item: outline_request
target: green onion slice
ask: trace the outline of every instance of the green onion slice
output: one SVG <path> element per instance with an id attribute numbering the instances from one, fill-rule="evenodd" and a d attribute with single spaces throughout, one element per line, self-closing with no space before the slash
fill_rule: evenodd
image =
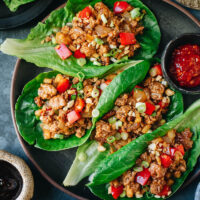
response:
<path id="1" fill-rule="evenodd" d="M 94 109 L 92 112 L 92 117 L 98 117 L 99 115 L 100 114 L 98 109 Z"/>
<path id="2" fill-rule="evenodd" d="M 109 143 L 113 143 L 115 141 L 115 137 L 113 136 L 111 136 L 107 138 L 107 142 Z"/>
<path id="3" fill-rule="evenodd" d="M 55 134 L 54 137 L 56 139 L 64 139 L 64 135 L 60 134 Z"/>
<path id="4" fill-rule="evenodd" d="M 93 89 L 91 94 L 93 98 L 97 98 L 98 97 L 100 93 L 99 89 L 94 89 L 96 88 Z"/>
<path id="5" fill-rule="evenodd" d="M 95 42 L 100 45 L 104 43 L 104 41 L 98 38 L 95 38 Z"/>
<path id="6" fill-rule="evenodd" d="M 94 61 L 93 63 L 94 65 L 101 66 L 101 63 L 97 61 Z"/>
<path id="7" fill-rule="evenodd" d="M 124 132 L 121 133 L 121 137 L 123 140 L 127 140 L 128 138 L 128 133 Z"/>
<path id="8" fill-rule="evenodd" d="M 135 167 L 132 169 L 136 172 L 140 172 L 143 171 L 143 167 Z"/>
<path id="9" fill-rule="evenodd" d="M 121 138 L 121 134 L 120 133 L 116 133 L 115 135 L 115 139 L 118 140 L 122 139 Z"/>
<path id="10" fill-rule="evenodd" d="M 117 120 L 115 124 L 116 128 L 117 129 L 119 129 L 117 128 L 122 127 L 122 123 L 119 119 L 118 122 Z"/>
<path id="11" fill-rule="evenodd" d="M 56 40 L 55 37 L 52 37 L 52 43 L 55 44 L 56 44 Z"/>
<path id="12" fill-rule="evenodd" d="M 140 8 L 135 8 L 130 12 L 132 20 L 133 19 L 137 19 L 135 18 L 140 17 L 141 13 L 140 12 Z"/>
<path id="13" fill-rule="evenodd" d="M 81 58 L 77 59 L 77 61 L 78 65 L 83 66 L 86 64 L 86 59 L 84 58 Z"/>
<path id="14" fill-rule="evenodd" d="M 142 161 L 141 165 L 146 168 L 150 167 L 149 166 L 149 163 L 146 161 Z"/>
<path id="15" fill-rule="evenodd" d="M 146 104 L 144 103 L 139 102 L 137 103 L 136 104 L 136 109 L 139 111 L 137 112 L 144 113 L 146 110 Z"/>
<path id="16" fill-rule="evenodd" d="M 80 72 L 78 72 L 77 75 L 77 77 L 80 79 L 78 80 L 82 82 L 83 81 L 85 77 L 84 73 Z"/>
<path id="17" fill-rule="evenodd" d="M 108 120 L 108 121 L 110 124 L 114 124 L 117 120 L 117 119 L 114 115 L 112 118 L 111 116 Z"/>
<path id="18" fill-rule="evenodd" d="M 122 198 L 124 198 L 126 196 L 126 192 L 124 191 L 123 191 L 120 196 Z"/>

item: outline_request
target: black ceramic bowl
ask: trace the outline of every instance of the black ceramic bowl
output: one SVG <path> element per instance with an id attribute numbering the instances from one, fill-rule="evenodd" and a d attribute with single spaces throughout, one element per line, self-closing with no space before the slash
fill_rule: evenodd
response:
<path id="1" fill-rule="evenodd" d="M 178 84 L 177 82 L 172 79 L 169 73 L 169 67 L 171 62 L 172 56 L 173 51 L 180 46 L 186 44 L 195 44 L 200 45 L 200 33 L 187 33 L 189 34 L 184 34 L 170 41 L 165 48 L 161 59 L 162 69 L 165 80 L 169 83 L 169 85 L 176 89 L 185 94 L 190 94 L 194 95 L 196 94 L 200 94 L 200 85 L 196 87 L 190 88 L 183 87 Z"/>

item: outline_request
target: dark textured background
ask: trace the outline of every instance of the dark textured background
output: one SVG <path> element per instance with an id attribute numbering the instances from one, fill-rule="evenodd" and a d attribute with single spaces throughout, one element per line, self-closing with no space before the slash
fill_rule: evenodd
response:
<path id="1" fill-rule="evenodd" d="M 10 105 L 9 101 L 10 97 L 10 89 L 11 79 L 16 59 L 15 57 L 4 55 L 0 51 L 0 75 L 1 73 L 0 84 L 1 89 L 0 96 L 0 148 L 8 151 L 23 158 L 28 164 L 32 170 L 35 182 L 35 187 L 34 200 L 63 200 L 65 199 L 74 200 L 74 198 L 70 197 L 52 186 L 44 179 L 30 162 L 24 153 L 20 145 L 15 133 L 12 122 L 10 111 Z M 8 37 L 15 38 L 22 38 L 26 37 L 32 27 L 36 25 L 39 20 L 43 19 L 51 11 L 66 1 L 64 0 L 54 0 L 53 4 L 49 6 L 45 12 L 40 16 L 33 21 L 27 24 L 22 26 L 15 29 L 4 31 L 0 31 L 0 43 Z M 183 190 L 179 191 L 173 198 L 175 200 L 193 200 L 195 191 L 198 183 L 200 181 L 200 177 Z M 190 10 L 194 15 L 200 19 L 200 11 L 196 11 Z"/>

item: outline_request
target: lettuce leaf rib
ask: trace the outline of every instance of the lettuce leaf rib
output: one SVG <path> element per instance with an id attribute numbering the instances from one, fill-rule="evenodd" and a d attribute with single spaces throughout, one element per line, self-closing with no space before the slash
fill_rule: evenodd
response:
<path id="1" fill-rule="evenodd" d="M 193 169 L 195 165 L 200 154 L 199 147 L 200 149 L 200 100 L 198 100 L 188 108 L 184 114 L 160 127 L 151 133 L 143 135 L 122 148 L 120 150 L 104 159 L 97 168 L 94 174 L 92 182 L 88 186 L 91 191 L 100 198 L 108 200 L 112 200 L 113 199 L 111 195 L 108 195 L 107 188 L 110 181 L 115 179 L 120 176 L 124 172 L 133 166 L 140 155 L 145 152 L 149 142 L 158 137 L 164 136 L 169 130 L 174 129 L 178 131 L 182 131 L 186 128 L 190 128 L 194 135 L 192 139 L 194 140 L 193 148 L 188 152 L 187 157 L 187 169 L 180 178 L 175 180 L 175 184 L 172 187 L 172 193 L 170 196 L 174 194 L 180 187 L 184 182 L 189 174 Z M 143 198 L 145 200 L 154 200 L 159 198 L 155 198 L 149 194 L 145 194 Z M 119 200 L 126 200 L 129 198 L 119 198 Z"/>

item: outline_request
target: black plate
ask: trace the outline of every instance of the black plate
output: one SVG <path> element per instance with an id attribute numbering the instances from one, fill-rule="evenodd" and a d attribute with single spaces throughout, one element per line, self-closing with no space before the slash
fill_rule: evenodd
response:
<path id="1" fill-rule="evenodd" d="M 97 200 L 98 198 L 93 196 L 91 192 L 85 187 L 85 183 L 88 182 L 87 179 L 81 182 L 78 186 L 74 187 L 70 187 L 66 188 L 62 186 L 62 182 L 66 175 L 70 167 L 75 156 L 76 148 L 68 150 L 57 152 L 49 152 L 41 150 L 27 144 L 20 136 L 16 126 L 14 114 L 14 106 L 25 84 L 32 79 L 38 74 L 49 69 L 35 67 L 35 64 L 28 63 L 22 60 L 18 60 L 13 77 L 12 81 L 11 96 L 11 107 L 13 119 L 17 134 L 25 152 L 30 159 L 46 179 L 55 186 L 66 193 L 79 199 L 84 199 Z M 199 27 L 188 17 L 180 11 L 173 7 L 161 1 L 149 0 L 143 0 L 144 2 L 156 15 L 160 25 L 162 34 L 162 38 L 159 50 L 158 51 L 158 56 L 161 56 L 163 50 L 167 43 L 173 38 L 184 33 L 191 32 L 199 32 Z M 200 160 L 199 160 L 195 169 L 190 175 L 186 182 L 187 184 L 193 180 L 200 172 Z M 190 96 L 184 95 L 184 103 L 186 108 L 193 102 L 200 97 L 200 95 Z M 174 197 L 170 198 L 170 200 L 176 200 L 176 194 Z"/>
<path id="2" fill-rule="evenodd" d="M 48 6 L 52 1 L 53 0 L 37 0 L 34 2 L 33 2 L 20 6 L 16 12 L 11 12 L 2 0 L 0 0 L 0 30 L 8 29 L 16 27 L 24 24 L 30 21 L 41 14 Z"/>

